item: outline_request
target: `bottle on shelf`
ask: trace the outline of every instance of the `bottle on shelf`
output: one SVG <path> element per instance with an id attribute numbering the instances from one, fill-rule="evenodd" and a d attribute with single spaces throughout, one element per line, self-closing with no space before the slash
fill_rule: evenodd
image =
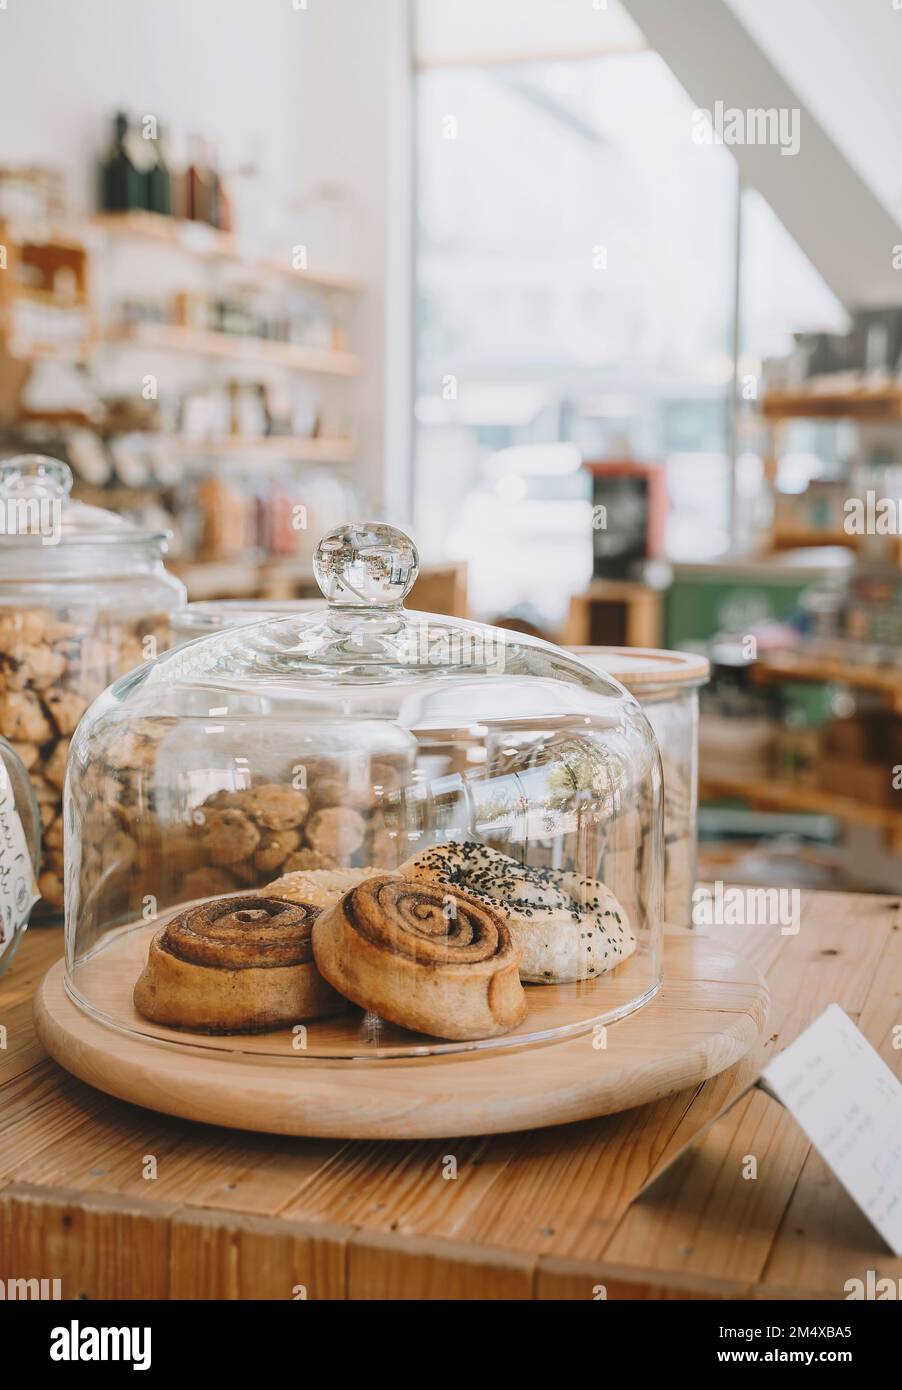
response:
<path id="1" fill-rule="evenodd" d="M 211 186 L 210 171 L 206 162 L 203 143 L 199 136 L 192 136 L 189 141 L 189 152 L 188 163 L 185 173 L 185 217 L 189 220 L 211 222 Z"/>
<path id="2" fill-rule="evenodd" d="M 218 225 L 220 230 L 231 234 L 234 230 L 234 220 L 229 178 L 220 172 L 218 176 Z"/>
<path id="3" fill-rule="evenodd" d="M 222 185 L 219 171 L 216 147 L 212 141 L 208 141 L 205 146 L 205 150 L 209 187 L 209 203 L 206 220 L 215 228 L 220 229 L 222 225 Z"/>
<path id="4" fill-rule="evenodd" d="M 132 206 L 145 211 L 149 209 L 149 177 L 155 161 L 154 147 L 146 125 L 143 120 L 140 124 L 130 122 L 124 141 L 124 148 L 138 175 L 137 201 Z"/>
<path id="5" fill-rule="evenodd" d="M 141 173 L 135 163 L 131 152 L 129 138 L 129 121 L 126 113 L 120 112 L 115 116 L 112 148 L 101 167 L 101 199 L 103 211 L 120 212 L 142 207 L 144 202 Z"/>
<path id="6" fill-rule="evenodd" d="M 146 174 L 146 196 L 145 200 L 148 210 L 163 215 L 170 215 L 172 211 L 172 181 L 165 153 L 165 146 L 162 132 L 158 125 L 155 137 L 149 142 L 152 147 L 153 161 Z"/>

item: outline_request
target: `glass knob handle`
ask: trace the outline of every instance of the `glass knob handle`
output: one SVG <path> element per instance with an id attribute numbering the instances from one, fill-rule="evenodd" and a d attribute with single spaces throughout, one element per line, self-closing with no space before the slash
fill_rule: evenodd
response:
<path id="1" fill-rule="evenodd" d="M 381 609 L 399 606 L 412 589 L 419 572 L 419 561 L 416 545 L 403 531 L 382 523 L 362 522 L 337 528 L 324 536 L 317 547 L 313 562 L 314 573 L 321 591 L 332 606 Z"/>

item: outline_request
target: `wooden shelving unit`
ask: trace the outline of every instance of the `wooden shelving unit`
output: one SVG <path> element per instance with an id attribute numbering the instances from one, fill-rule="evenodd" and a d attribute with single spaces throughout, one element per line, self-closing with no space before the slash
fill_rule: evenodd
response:
<path id="1" fill-rule="evenodd" d="M 874 385 L 862 384 L 831 389 L 828 377 L 822 387 L 772 391 L 764 396 L 761 403 L 762 415 L 772 421 L 805 418 L 827 418 L 832 419 L 855 418 L 873 420 L 902 420 L 902 384 L 895 382 Z"/>
<path id="2" fill-rule="evenodd" d="M 778 778 L 757 778 L 717 776 L 702 773 L 698 793 L 707 799 L 736 798 L 744 800 L 754 809 L 827 815 L 847 824 L 865 825 L 883 832 L 890 853 L 902 853 L 902 810 L 886 805 L 870 804 L 860 799 L 838 794 L 811 783 L 782 781 Z M 760 684 L 794 681 L 837 683 L 876 693 L 885 699 L 890 712 L 902 714 L 902 670 L 838 661 L 797 652 L 781 652 L 759 659 L 751 669 L 753 679 Z"/>
<path id="3" fill-rule="evenodd" d="M 902 852 L 902 813 L 891 807 L 874 806 L 858 800 L 826 791 L 814 785 L 769 779 L 735 778 L 702 774 L 699 784 L 699 794 L 706 799 L 736 798 L 746 801 L 754 809 L 823 814 L 846 823 L 870 826 L 886 833 L 888 846 L 893 853 Z"/>
<path id="4" fill-rule="evenodd" d="M 772 531 L 771 544 L 773 551 L 783 551 L 793 549 L 829 546 L 846 548 L 854 550 L 858 548 L 858 538 L 843 531 L 806 529 L 778 526 Z"/>
<path id="5" fill-rule="evenodd" d="M 134 353 L 174 354 L 167 363 L 170 392 L 188 377 L 196 389 L 198 376 L 215 385 L 223 375 L 268 380 L 276 371 L 334 379 L 336 388 L 323 384 L 316 394 L 316 412 L 336 421 L 321 438 L 288 436 L 192 438 L 162 432 L 157 439 L 178 460 L 203 460 L 203 472 L 214 472 L 234 459 L 256 471 L 271 463 L 349 466 L 359 457 L 351 411 L 338 413 L 337 386 L 357 379 L 363 368 L 362 358 L 352 351 L 351 298 L 364 288 L 358 277 L 318 268 L 295 269 L 288 247 L 284 256 L 251 256 L 235 237 L 202 224 L 138 211 L 119 214 L 97 214 L 51 238 L 43 231 L 16 239 L 0 221 L 0 241 L 8 249 L 11 274 L 0 274 L 0 418 L 6 424 L 43 423 L 49 426 L 80 426 L 106 437 L 123 431 L 75 411 L 33 412 L 23 406 L 23 393 L 37 361 L 44 357 L 89 363 L 104 377 L 104 352 L 126 355 L 134 365 Z M 180 300 L 226 297 L 257 289 L 281 303 L 295 290 L 294 299 L 324 323 L 316 335 L 322 345 L 232 334 L 192 327 L 193 316 L 180 313 Z M 254 553 L 246 560 L 186 563 L 182 568 L 193 598 L 288 598 L 300 595 L 309 578 L 309 558 L 275 557 L 261 564 Z M 9 331 L 17 301 L 39 322 L 43 310 L 81 306 L 91 326 L 85 340 L 61 345 L 20 343 Z M 123 299 L 157 294 L 164 282 L 172 286 L 165 321 L 118 325 L 115 305 Z M 178 370 L 178 356 L 191 367 L 189 372 Z M 214 370 L 218 362 L 236 371 Z"/>
<path id="6" fill-rule="evenodd" d="M 773 683 L 783 681 L 809 681 L 841 684 L 873 692 L 886 698 L 893 712 L 902 714 L 902 668 L 896 669 L 827 659 L 796 652 L 784 652 L 759 659 L 751 669 L 753 678 L 760 683 Z"/>
<path id="7" fill-rule="evenodd" d="M 31 235 L 0 219 L 0 244 L 5 249 L 6 260 L 0 279 L 0 360 L 22 364 L 22 380 L 17 389 L 17 395 L 34 364 L 39 361 L 83 362 L 88 359 L 96 341 L 95 326 L 90 307 L 89 255 L 85 245 L 67 232 L 47 232 Z M 83 330 L 79 335 L 56 342 L 32 336 L 26 343 L 18 325 L 19 309 L 22 305 L 63 312 L 77 312 L 82 316 Z M 3 415 L 11 413 L 3 390 Z"/>
<path id="8" fill-rule="evenodd" d="M 109 236 L 146 240 L 201 260 L 215 261 L 230 265 L 258 278 L 278 276 L 297 284 L 337 293 L 358 293 L 363 287 L 359 278 L 326 270 L 299 269 L 272 256 L 253 258 L 246 256 L 233 236 L 198 222 L 186 221 L 149 212 L 133 211 L 122 213 L 100 213 L 91 218 L 89 227 Z"/>
<path id="9" fill-rule="evenodd" d="M 799 419 L 896 423 L 902 426 L 902 382 L 869 380 L 823 377 L 800 389 L 767 392 L 761 403 L 762 416 L 769 426 L 770 438 L 764 473 L 772 490 L 776 485 L 782 431 L 790 421 Z M 794 783 L 771 779 L 702 777 L 700 790 L 708 797 L 737 797 L 763 809 L 827 814 L 846 824 L 865 825 L 884 831 L 890 853 L 902 853 L 902 811 L 888 805 L 874 804 L 803 782 Z M 754 663 L 751 678 L 761 684 L 795 681 L 835 683 L 877 694 L 892 714 L 902 714 L 902 670 L 822 657 L 802 650 L 772 653 Z M 771 539 L 773 551 L 812 546 L 841 546 L 859 551 L 863 538 L 842 531 L 794 528 L 776 525 Z M 887 563 L 902 564 L 902 541 L 888 537 Z"/>
<path id="10" fill-rule="evenodd" d="M 17 401 L 32 366 L 42 360 L 87 363 L 103 344 L 132 344 L 157 350 L 341 378 L 355 378 L 362 370 L 361 358 L 342 347 L 322 347 L 193 329 L 179 324 L 143 324 L 127 328 L 100 329 L 91 310 L 90 272 L 97 236 L 145 239 L 203 261 L 222 263 L 245 272 L 247 278 L 262 281 L 275 277 L 328 294 L 354 295 L 364 287 L 358 277 L 308 269 L 297 269 L 272 257 L 248 258 L 233 237 L 205 225 L 143 212 L 96 215 L 83 224 L 29 236 L 0 222 L 0 240 L 8 252 L 7 272 L 0 276 L 0 360 L 6 363 L 7 390 L 0 392 L 0 412 L 9 420 L 18 415 Z M 62 309 L 83 308 L 89 328 L 78 341 L 20 343 L 13 335 L 14 307 L 19 302 Z M 345 444 L 340 450 L 317 443 L 309 452 L 297 449 L 292 457 L 345 461 L 352 455 Z M 67 296 L 54 292 L 53 277 L 63 267 L 75 276 L 75 291 Z M 44 278 L 40 284 L 29 283 L 26 272 L 33 278 L 38 270 Z"/>
<path id="11" fill-rule="evenodd" d="M 352 463 L 356 456 L 357 442 L 352 439 L 271 435 L 259 437 L 243 437 L 233 436 L 203 439 L 173 438 L 169 441 L 177 452 L 189 457 L 240 457 L 320 463 Z"/>
<path id="12" fill-rule="evenodd" d="M 767 392 L 761 400 L 761 415 L 769 426 L 770 439 L 764 464 L 765 478 L 773 493 L 776 486 L 782 427 L 792 420 L 807 419 L 851 420 L 866 423 L 902 423 L 902 382 L 891 379 L 884 381 L 859 381 L 827 376 L 815 380 L 811 385 L 793 390 L 775 390 Z M 863 538 L 838 530 L 821 530 L 775 524 L 771 537 L 772 551 L 818 546 L 839 546 L 858 551 Z M 898 538 L 889 547 L 892 564 L 902 564 L 902 542 Z"/>
<path id="13" fill-rule="evenodd" d="M 160 351 L 185 353 L 210 358 L 223 358 L 261 366 L 275 366 L 297 371 L 348 377 L 359 375 L 362 361 L 353 353 L 344 351 L 194 329 L 177 325 L 144 324 L 115 330 L 104 341 L 128 343 Z"/>

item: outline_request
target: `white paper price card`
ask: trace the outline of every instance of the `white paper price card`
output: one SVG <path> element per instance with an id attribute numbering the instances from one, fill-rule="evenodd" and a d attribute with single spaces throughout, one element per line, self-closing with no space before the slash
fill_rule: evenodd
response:
<path id="1" fill-rule="evenodd" d="M 10 779 L 5 767 L 0 760 L 0 957 L 9 947 L 38 898 L 31 859 L 23 827 L 16 806 Z"/>
<path id="2" fill-rule="evenodd" d="M 902 1084 L 842 1009 L 833 1003 L 803 1034 L 768 1064 L 759 1083 L 789 1110 L 841 1183 L 897 1256 L 902 1255 Z"/>

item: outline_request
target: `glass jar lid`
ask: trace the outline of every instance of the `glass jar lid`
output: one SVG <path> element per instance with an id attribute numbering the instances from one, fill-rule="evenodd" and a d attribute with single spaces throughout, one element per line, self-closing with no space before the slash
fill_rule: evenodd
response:
<path id="1" fill-rule="evenodd" d="M 129 704 L 134 715 L 206 718 L 211 709 L 221 718 L 269 715 L 340 718 L 353 723 L 390 718 L 424 732 L 489 722 L 496 731 L 533 727 L 537 719 L 561 730 L 578 726 L 583 716 L 583 689 L 619 702 L 632 699 L 622 685 L 551 644 L 472 621 L 405 609 L 403 601 L 418 578 L 419 562 L 415 545 L 403 532 L 384 524 L 367 522 L 340 527 L 321 539 L 314 558 L 314 571 L 327 603 L 312 612 L 272 618 L 214 633 L 146 664 L 129 686 Z"/>
<path id="2" fill-rule="evenodd" d="M 264 617 L 261 621 L 217 633 L 173 652 L 146 668 L 147 698 L 156 702 L 174 687 L 214 688 L 242 697 L 279 702 L 300 701 L 309 714 L 312 699 L 331 700 L 336 687 L 344 687 L 346 703 L 341 710 L 348 718 L 367 708 L 375 715 L 373 687 L 429 686 L 429 716 L 440 725 L 453 703 L 455 720 L 461 717 L 461 687 L 473 689 L 472 714 L 510 721 L 535 715 L 546 693 L 540 685 L 516 712 L 484 676 L 524 674 L 553 681 L 570 667 L 581 671 L 586 684 L 599 677 L 557 647 L 469 620 L 406 610 L 403 602 L 416 581 L 420 567 L 416 546 L 404 533 L 386 524 L 365 522 L 338 528 L 321 539 L 314 558 L 314 572 L 326 601 L 307 613 Z M 608 694 L 626 694 L 615 679 L 608 678 Z M 456 688 L 453 702 L 444 693 L 453 684 Z"/>
<path id="3" fill-rule="evenodd" d="M 114 512 L 72 499 L 73 473 L 67 464 L 46 455 L 20 455 L 0 462 L 0 546 L 16 550 L 14 577 L 44 577 L 50 572 L 56 574 L 117 574 L 129 571 L 129 557 L 134 560 L 137 549 L 163 556 L 171 536 L 168 532 L 145 532 Z"/>

